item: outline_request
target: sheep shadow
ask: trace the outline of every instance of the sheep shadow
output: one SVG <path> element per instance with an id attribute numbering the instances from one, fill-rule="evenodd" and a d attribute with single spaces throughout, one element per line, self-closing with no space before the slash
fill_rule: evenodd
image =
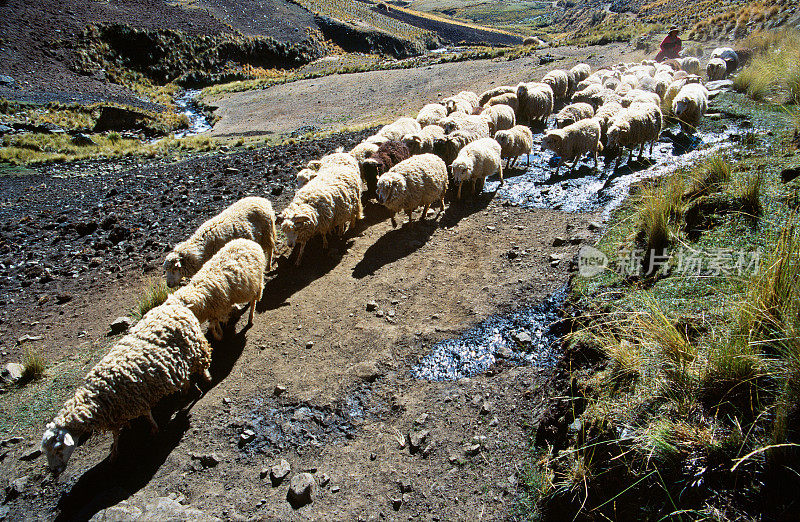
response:
<path id="1" fill-rule="evenodd" d="M 229 319 L 226 323 L 222 325 L 223 337 L 220 341 L 209 339 L 212 349 L 212 358 L 211 365 L 209 369 L 212 377 L 212 382 L 209 389 L 214 387 L 228 376 L 244 350 L 247 339 L 246 335 L 251 326 L 246 325 L 236 333 L 235 329 L 240 316 L 249 314 L 249 306 L 239 310 L 234 309 L 231 314 Z"/>
<path id="2" fill-rule="evenodd" d="M 434 221 L 415 221 L 411 223 L 404 223 L 396 228 L 389 231 L 381 237 L 366 250 L 363 257 L 353 269 L 353 278 L 360 279 L 373 274 L 382 267 L 398 260 L 414 252 L 424 245 L 427 240 L 431 237 L 438 226 Z"/>

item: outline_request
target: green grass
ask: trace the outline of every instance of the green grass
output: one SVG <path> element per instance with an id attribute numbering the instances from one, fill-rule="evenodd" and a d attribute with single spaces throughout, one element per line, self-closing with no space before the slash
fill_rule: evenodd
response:
<path id="1" fill-rule="evenodd" d="M 741 70 L 733 79 L 735 89 L 748 94 L 751 98 L 781 104 L 800 104 L 800 33 L 796 30 L 783 30 L 772 32 L 758 32 L 747 39 L 743 44 L 757 50 L 756 54 L 748 65 Z"/>
<path id="2" fill-rule="evenodd" d="M 146 282 L 138 302 L 135 306 L 132 312 L 133 317 L 138 320 L 144 316 L 150 310 L 159 306 L 164 303 L 169 295 L 173 291 L 166 284 L 165 280 L 158 278 L 152 278 Z"/>
<path id="3" fill-rule="evenodd" d="M 22 361 L 23 368 L 22 381 L 26 383 L 40 378 L 43 376 L 47 365 L 44 357 L 34 350 L 28 350 Z"/>

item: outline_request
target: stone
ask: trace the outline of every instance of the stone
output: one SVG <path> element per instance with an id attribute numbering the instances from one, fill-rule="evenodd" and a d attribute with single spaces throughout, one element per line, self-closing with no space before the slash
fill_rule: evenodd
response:
<path id="1" fill-rule="evenodd" d="M 98 512 L 91 518 L 91 522 L 147 520 L 163 520 L 189 520 L 201 522 L 216 522 L 221 520 L 209 515 L 195 508 L 182 504 L 179 499 L 167 497 L 150 497 L 140 500 L 129 499 Z"/>
<path id="2" fill-rule="evenodd" d="M 380 318 L 384 317 L 385 313 L 383 310 L 378 310 L 375 315 L 376 315 L 376 317 Z"/>
<path id="3" fill-rule="evenodd" d="M 13 131 L 13 128 L 6 125 L 0 124 L 0 135 L 3 135 Z"/>
<path id="4" fill-rule="evenodd" d="M 71 295 L 67 293 L 61 292 L 56 295 L 56 303 L 60 305 L 68 302 L 72 300 L 72 296 Z"/>
<path id="5" fill-rule="evenodd" d="M 366 305 L 366 311 L 368 312 L 372 312 L 377 310 L 377 306 L 378 306 L 377 302 L 373 300 L 374 301 L 369 301 Z"/>
<path id="6" fill-rule="evenodd" d="M 496 357 L 510 359 L 513 355 L 512 350 L 507 346 L 505 344 L 501 345 L 498 344 L 495 348 L 494 353 Z"/>
<path id="7" fill-rule="evenodd" d="M 207 468 L 214 467 L 218 465 L 220 461 L 215 453 L 205 454 L 195 454 L 193 453 L 189 456 L 194 460 L 198 461 L 203 468 Z"/>
<path id="8" fill-rule="evenodd" d="M 24 366 L 19 363 L 7 363 L 0 372 L 0 382 L 8 384 L 12 384 L 17 382 L 21 380 L 24 372 Z"/>
<path id="9" fill-rule="evenodd" d="M 9 482 L 9 483 L 6 487 L 5 493 L 6 493 L 5 499 L 5 503 L 13 500 L 23 493 L 28 484 L 28 476 L 23 476 Z"/>
<path id="10" fill-rule="evenodd" d="M 558 247 L 562 246 L 566 244 L 566 239 L 560 236 L 556 236 L 553 241 L 553 245 L 554 247 Z"/>
<path id="11" fill-rule="evenodd" d="M 283 190 L 283 186 L 281 185 L 276 185 L 271 188 L 271 195 L 276 196 L 278 196 L 282 194 Z"/>
<path id="12" fill-rule="evenodd" d="M 576 418 L 568 427 L 568 431 L 571 433 L 575 433 L 580 432 L 582 427 L 582 423 L 580 419 Z"/>
<path id="13" fill-rule="evenodd" d="M 414 424 L 417 425 L 424 425 L 428 419 L 429 415 L 427 413 L 423 413 L 418 417 L 414 420 Z"/>
<path id="14" fill-rule="evenodd" d="M 254 440 L 256 435 L 254 431 L 247 429 L 242 432 L 239 437 L 239 444 L 242 445 L 246 444 Z"/>
<path id="15" fill-rule="evenodd" d="M 312 474 L 306 473 L 300 473 L 292 477 L 287 495 L 287 500 L 294 509 L 297 509 L 313 502 L 313 498 L 315 485 L 315 480 Z"/>
<path id="16" fill-rule="evenodd" d="M 26 334 L 17 339 L 17 345 L 23 344 L 23 343 L 31 341 L 39 341 L 43 339 L 44 338 L 40 335 L 32 335 Z"/>
<path id="17" fill-rule="evenodd" d="M 314 341 L 308 341 L 306 344 L 306 349 L 310 349 L 314 347 Z"/>
<path id="18" fill-rule="evenodd" d="M 499 424 L 499 420 L 497 416 L 494 416 L 490 422 L 489 425 L 490 427 L 494 427 L 498 425 Z"/>
<path id="19" fill-rule="evenodd" d="M 402 505 L 403 501 L 402 497 L 396 497 L 391 499 L 392 507 L 395 511 L 398 511 Z"/>
<path id="20" fill-rule="evenodd" d="M 97 145 L 91 137 L 85 134 L 81 133 L 74 136 L 70 140 L 73 145 L 80 146 L 95 146 Z"/>
<path id="21" fill-rule="evenodd" d="M 480 413 L 482 415 L 486 415 L 492 412 L 492 406 L 490 402 L 486 401 L 484 401 L 481 406 Z"/>
<path id="22" fill-rule="evenodd" d="M 520 344 L 526 345 L 531 343 L 532 339 L 529 333 L 525 331 L 516 331 L 511 336 L 514 341 Z"/>
<path id="23" fill-rule="evenodd" d="M 0 75 L 0 85 L 9 86 L 10 86 L 14 85 L 15 81 L 13 77 L 6 75 Z"/>
<path id="24" fill-rule="evenodd" d="M 429 434 L 429 430 L 420 430 L 418 431 L 411 431 L 408 436 L 410 449 L 411 453 L 418 451 L 426 441 Z"/>
<path id="25" fill-rule="evenodd" d="M 14 436 L 16 437 L 11 437 L 2 441 L 0 441 L 0 447 L 5 447 L 11 445 L 17 444 L 23 441 L 23 438 L 18 436 Z"/>
<path id="26" fill-rule="evenodd" d="M 281 385 L 276 385 L 274 389 L 273 393 L 276 397 L 281 395 L 285 392 L 287 388 L 285 386 Z"/>
<path id="27" fill-rule="evenodd" d="M 588 230 L 593 231 L 599 230 L 603 228 L 603 224 L 599 222 L 595 221 L 593 221 L 588 224 Z"/>
<path id="28" fill-rule="evenodd" d="M 335 485 L 331 486 L 330 490 L 332 493 L 336 493 L 340 491 L 340 487 L 338 485 Z"/>
<path id="29" fill-rule="evenodd" d="M 561 254 L 555 253 L 553 253 L 549 255 L 548 260 L 549 260 L 551 264 L 560 262 L 562 258 Z"/>
<path id="30" fill-rule="evenodd" d="M 413 488 L 413 484 L 411 478 L 402 478 L 398 480 L 398 486 L 401 492 L 404 493 L 411 492 Z"/>
<path id="31" fill-rule="evenodd" d="M 236 168 L 230 167 L 226 167 L 224 170 L 224 174 L 229 175 L 235 175 L 239 173 L 239 170 Z"/>
<path id="32" fill-rule="evenodd" d="M 291 471 L 291 467 L 288 461 L 282 459 L 271 466 L 269 474 L 273 487 L 277 486 L 288 476 Z"/>
<path id="33" fill-rule="evenodd" d="M 782 182 L 787 183 L 799 177 L 800 177 L 800 167 L 796 167 L 794 168 L 787 168 L 781 171 L 781 178 Z"/>
<path id="34" fill-rule="evenodd" d="M 322 473 L 319 478 L 319 483 L 320 487 L 324 487 L 328 485 L 330 481 L 330 477 L 326 474 Z"/>
<path id="35" fill-rule="evenodd" d="M 463 447 L 463 451 L 464 455 L 469 457 L 477 455 L 480 452 L 481 446 L 480 444 L 468 444 Z"/>
<path id="36" fill-rule="evenodd" d="M 365 362 L 358 363 L 352 366 L 349 371 L 353 375 L 362 380 L 368 382 L 374 382 L 382 373 L 380 370 L 376 361 L 363 361 Z"/>
<path id="37" fill-rule="evenodd" d="M 110 334 L 113 335 L 120 334 L 126 332 L 132 326 L 133 322 L 132 318 L 125 316 L 121 316 L 116 319 L 110 324 Z"/>

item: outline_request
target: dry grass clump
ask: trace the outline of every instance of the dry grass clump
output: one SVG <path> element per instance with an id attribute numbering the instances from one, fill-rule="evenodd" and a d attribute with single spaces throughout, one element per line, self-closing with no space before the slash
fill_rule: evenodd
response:
<path id="1" fill-rule="evenodd" d="M 21 381 L 24 382 L 29 382 L 41 378 L 44 374 L 47 364 L 45 358 L 35 350 L 28 350 L 22 361 L 23 369 Z"/>
<path id="2" fill-rule="evenodd" d="M 793 30 L 782 30 L 780 31 L 756 32 L 744 41 L 745 47 L 754 49 L 755 53 L 750 63 L 734 77 L 734 89 L 744 92 L 754 99 L 783 104 L 800 104 L 800 32 Z"/>
<path id="3" fill-rule="evenodd" d="M 138 302 L 135 306 L 132 313 L 133 317 L 138 320 L 146 314 L 150 310 L 159 306 L 164 303 L 169 295 L 173 290 L 168 287 L 163 279 L 159 278 L 152 278 L 147 280 L 144 286 Z"/>

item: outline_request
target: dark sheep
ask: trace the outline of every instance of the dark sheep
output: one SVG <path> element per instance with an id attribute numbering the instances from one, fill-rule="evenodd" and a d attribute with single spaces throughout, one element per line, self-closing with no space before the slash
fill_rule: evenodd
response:
<path id="1" fill-rule="evenodd" d="M 411 153 L 408 147 L 402 141 L 390 140 L 379 146 L 378 150 L 363 162 L 361 175 L 367 187 L 366 196 L 368 198 L 375 197 L 378 177 L 400 162 L 411 157 Z"/>

